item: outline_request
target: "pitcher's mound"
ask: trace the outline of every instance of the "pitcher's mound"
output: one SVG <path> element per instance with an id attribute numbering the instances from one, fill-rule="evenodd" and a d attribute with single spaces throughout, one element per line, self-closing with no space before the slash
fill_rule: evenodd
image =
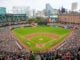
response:
<path id="1" fill-rule="evenodd" d="M 39 38 L 39 40 L 43 40 L 43 38 Z"/>

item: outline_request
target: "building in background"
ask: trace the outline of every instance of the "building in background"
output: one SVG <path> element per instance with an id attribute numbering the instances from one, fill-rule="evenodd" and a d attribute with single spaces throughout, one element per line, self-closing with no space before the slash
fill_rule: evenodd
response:
<path id="1" fill-rule="evenodd" d="M 50 16 L 58 14 L 58 9 L 53 9 L 51 5 L 50 4 L 46 4 L 46 6 L 45 11 L 47 12 L 45 12 L 48 17 L 50 17 Z"/>
<path id="2" fill-rule="evenodd" d="M 0 7 L 0 15 L 5 14 L 6 14 L 6 8 L 4 7 Z"/>
<path id="3" fill-rule="evenodd" d="M 12 11 L 13 9 L 13 14 L 26 14 L 27 8 L 25 7 L 13 7 Z"/>
<path id="4" fill-rule="evenodd" d="M 55 22 L 58 20 L 58 12 L 59 14 L 58 9 L 53 9 L 50 4 L 46 4 L 45 13 L 45 14 L 49 19 L 50 17 L 52 21 Z"/>
<path id="5" fill-rule="evenodd" d="M 19 6 L 21 7 L 13 7 L 12 12 L 13 10 L 13 14 L 27 14 L 25 15 L 29 17 L 29 18 L 33 17 L 33 10 L 29 8 L 31 7 L 25 7 Z"/>
<path id="6" fill-rule="evenodd" d="M 36 11 L 37 10 L 33 9 L 33 18 L 36 18 Z"/>
<path id="7" fill-rule="evenodd" d="M 80 14 L 74 14 L 68 13 L 70 14 L 61 14 L 58 16 L 59 20 L 59 22 L 66 23 L 76 24 L 80 24 Z"/>
<path id="8" fill-rule="evenodd" d="M 46 4 L 46 6 L 45 10 L 46 16 L 50 17 L 51 16 L 53 15 L 53 8 L 49 5 L 51 4 Z"/>
<path id="9" fill-rule="evenodd" d="M 46 18 L 44 11 L 37 11 L 36 13 L 36 17 L 39 17 Z"/>
<path id="10" fill-rule="evenodd" d="M 26 15 L 30 18 L 33 18 L 31 17 L 35 16 L 35 10 L 34 10 L 29 7 L 27 7 L 26 11 Z"/>
<path id="11" fill-rule="evenodd" d="M 58 22 L 58 15 L 52 15 L 54 16 L 50 16 L 50 17 L 53 23 L 54 22 Z"/>
<path id="12" fill-rule="evenodd" d="M 78 3 L 77 2 L 73 2 L 71 8 L 72 11 L 76 11 L 77 9 Z"/>
<path id="13" fill-rule="evenodd" d="M 25 22 L 26 24 L 28 17 L 25 15 L 27 14 L 3 14 L 5 15 L 0 15 L 0 26 L 3 25 L 16 24 Z"/>

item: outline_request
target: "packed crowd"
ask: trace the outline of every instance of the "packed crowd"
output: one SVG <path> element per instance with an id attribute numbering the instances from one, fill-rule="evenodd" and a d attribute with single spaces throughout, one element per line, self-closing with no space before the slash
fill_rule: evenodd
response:
<path id="1" fill-rule="evenodd" d="M 17 40 L 15 40 L 15 39 L 11 33 L 10 29 L 8 28 L 10 27 L 4 27 L 0 28 L 0 51 L 15 52 L 20 50 L 17 44 L 16 45 Z"/>
<path id="2" fill-rule="evenodd" d="M 12 35 L 9 34 L 11 34 L 8 27 L 4 27 L 6 28 L 0 28 L 0 60 L 80 60 L 80 30 L 78 29 L 73 33 L 71 37 L 70 37 L 66 40 L 65 41 L 63 44 L 56 49 L 54 50 L 56 51 L 53 51 L 45 53 L 36 53 L 30 52 L 30 53 L 24 50 L 25 51 L 21 51 L 18 46 L 15 42 L 16 41 L 15 38 L 14 39 Z"/>

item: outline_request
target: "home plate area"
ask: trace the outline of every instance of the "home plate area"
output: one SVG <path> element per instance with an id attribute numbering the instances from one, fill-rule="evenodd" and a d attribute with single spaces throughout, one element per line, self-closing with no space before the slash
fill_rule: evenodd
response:
<path id="1" fill-rule="evenodd" d="M 41 49 L 41 48 L 45 47 L 45 44 L 36 44 L 36 47 Z"/>

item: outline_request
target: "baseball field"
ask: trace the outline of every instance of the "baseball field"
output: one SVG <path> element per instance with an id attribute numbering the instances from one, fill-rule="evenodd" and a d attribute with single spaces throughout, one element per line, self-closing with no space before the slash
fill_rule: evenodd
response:
<path id="1" fill-rule="evenodd" d="M 28 27 L 16 28 L 11 31 L 15 34 L 16 38 L 18 38 L 18 40 L 21 44 L 25 46 L 25 48 L 29 49 L 30 51 L 37 52 L 43 52 L 48 50 L 54 47 L 60 43 L 62 43 L 65 39 L 63 38 L 65 38 L 69 35 L 71 30 L 62 28 L 60 27 L 53 27 L 43 26 L 40 26 L 36 27 Z"/>

